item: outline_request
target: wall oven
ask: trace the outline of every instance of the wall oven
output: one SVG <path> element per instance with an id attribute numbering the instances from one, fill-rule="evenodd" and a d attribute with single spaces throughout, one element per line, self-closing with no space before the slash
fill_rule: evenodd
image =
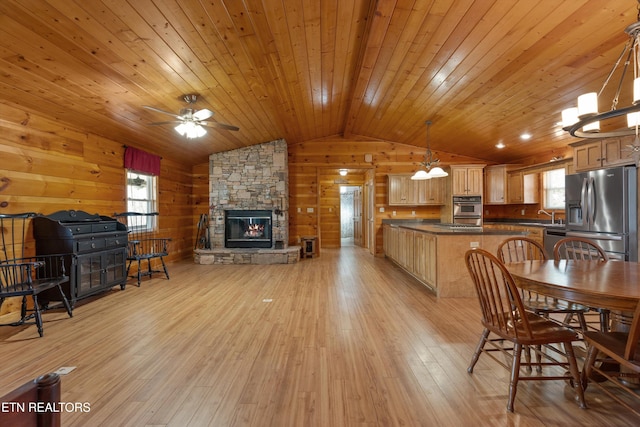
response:
<path id="1" fill-rule="evenodd" d="M 482 205 L 481 196 L 453 196 L 453 220 L 454 224 L 465 224 L 478 226 L 482 226 Z"/>

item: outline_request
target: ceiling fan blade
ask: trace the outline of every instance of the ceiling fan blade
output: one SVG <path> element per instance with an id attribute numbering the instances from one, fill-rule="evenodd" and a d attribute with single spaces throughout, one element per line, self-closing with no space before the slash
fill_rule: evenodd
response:
<path id="1" fill-rule="evenodd" d="M 154 122 L 148 124 L 150 125 L 157 125 L 174 124 L 179 124 L 184 122 L 177 120 L 176 121 L 172 121 Z"/>
<path id="2" fill-rule="evenodd" d="M 164 114 L 166 114 L 177 118 L 181 117 L 177 115 L 176 114 L 159 109 L 151 106 L 143 105 L 143 109 L 144 108 L 154 111 Z"/>
<path id="3" fill-rule="evenodd" d="M 199 124 L 203 126 L 214 127 L 222 128 L 227 130 L 238 131 L 239 127 L 222 123 L 216 122 L 198 122 Z"/>
<path id="4" fill-rule="evenodd" d="M 214 114 L 213 112 L 207 109 L 202 109 L 192 114 L 193 118 L 197 120 L 205 120 L 213 116 Z"/>

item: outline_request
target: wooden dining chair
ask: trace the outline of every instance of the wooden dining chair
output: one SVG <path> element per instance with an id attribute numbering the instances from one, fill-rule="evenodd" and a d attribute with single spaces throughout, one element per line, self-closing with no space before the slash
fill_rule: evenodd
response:
<path id="1" fill-rule="evenodd" d="M 554 259 L 555 261 L 562 259 L 575 260 L 602 261 L 606 262 L 609 258 L 605 251 L 596 243 L 588 239 L 580 237 L 567 237 L 556 242 L 553 249 Z"/>
<path id="2" fill-rule="evenodd" d="M 596 261 L 607 262 L 609 258 L 605 251 L 596 243 L 588 239 L 580 237 L 575 237 L 571 236 L 560 240 L 554 245 L 553 252 L 555 262 L 564 259 L 578 261 Z M 594 311 L 599 313 L 599 328 L 604 331 L 610 329 L 610 311 L 605 309 L 591 307 L 589 311 Z M 565 319 L 565 321 L 571 321 L 570 316 L 570 312 Z"/>
<path id="3" fill-rule="evenodd" d="M 522 290 L 521 295 L 525 309 L 529 310 L 546 317 L 553 313 L 564 315 L 565 324 L 571 327 L 571 322 L 574 317 L 578 320 L 581 329 L 586 331 L 587 325 L 584 314 L 590 311 L 590 308 L 573 302 L 560 300 L 552 298 L 533 292 Z M 497 251 L 498 258 L 504 263 L 520 262 L 531 260 L 546 260 L 547 258 L 543 246 L 536 241 L 525 237 L 510 237 L 499 244 Z"/>
<path id="4" fill-rule="evenodd" d="M 598 373 L 601 378 L 605 378 L 615 387 L 630 393 L 633 398 L 640 399 L 638 392 L 624 383 L 636 380 L 636 384 L 640 379 L 640 304 L 639 302 L 633 314 L 630 329 L 626 332 L 618 331 L 588 331 L 583 335 L 588 345 L 588 349 L 582 373 L 582 385 L 586 389 L 593 374 Z M 598 381 L 592 381 L 602 391 L 627 408 L 633 411 L 640 417 L 640 404 L 630 406 L 627 402 L 607 387 L 603 387 Z"/>
<path id="5" fill-rule="evenodd" d="M 519 380 L 567 380 L 573 385 L 581 408 L 587 408 L 580 380 L 580 376 L 572 343 L 578 340 L 578 334 L 572 329 L 529 311 L 525 310 L 518 290 L 512 277 L 504 265 L 498 258 L 487 251 L 479 248 L 475 248 L 466 252 L 465 259 L 466 265 L 477 292 L 482 314 L 482 322 L 484 329 L 467 371 L 471 374 L 481 354 L 485 353 L 501 365 L 511 371 L 507 410 L 512 413 Z M 544 366 L 556 366 L 559 371 L 556 375 L 521 375 L 521 355 L 525 346 L 533 348 L 541 345 L 544 351 L 540 351 Z M 500 352 L 511 357 L 510 367 L 499 358 L 494 356 L 491 352 Z"/>

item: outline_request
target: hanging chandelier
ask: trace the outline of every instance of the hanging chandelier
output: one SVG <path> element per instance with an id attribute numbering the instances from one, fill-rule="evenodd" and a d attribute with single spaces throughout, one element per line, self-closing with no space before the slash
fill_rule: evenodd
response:
<path id="1" fill-rule="evenodd" d="M 427 179 L 444 177 L 448 176 L 448 173 L 444 171 L 441 167 L 437 166 L 439 159 L 432 159 L 432 153 L 430 147 L 430 127 L 432 122 L 429 120 L 424 123 L 427 125 L 427 149 L 425 155 L 425 161 L 420 163 L 426 169 L 420 169 L 410 178 L 413 180 L 427 180 Z"/>
<path id="2" fill-rule="evenodd" d="M 568 108 L 562 111 L 562 128 L 573 136 L 583 138 L 598 138 L 617 137 L 635 135 L 638 142 L 638 130 L 640 126 L 640 65 L 638 61 L 640 57 L 640 0 L 638 0 L 638 21 L 628 26 L 624 31 L 629 37 L 622 51 L 599 92 L 591 92 L 579 96 L 577 100 L 577 107 Z M 622 73 L 609 111 L 599 113 L 598 108 L 598 100 L 611 79 L 614 73 L 622 62 Z M 633 70 L 633 100 L 632 105 L 618 109 L 618 100 L 626 79 L 625 78 L 631 63 Z M 600 122 L 616 122 L 612 119 L 625 116 L 627 120 L 626 126 L 619 123 L 615 129 L 600 131 Z M 622 122 L 619 118 L 618 122 Z"/>

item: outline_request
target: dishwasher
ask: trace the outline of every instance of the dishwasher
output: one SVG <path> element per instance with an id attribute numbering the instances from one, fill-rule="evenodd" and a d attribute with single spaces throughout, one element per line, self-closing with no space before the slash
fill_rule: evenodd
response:
<path id="1" fill-rule="evenodd" d="M 566 237 L 566 230 L 563 228 L 545 228 L 543 238 L 544 248 L 548 259 L 554 259 L 553 250 L 554 246 L 556 242 Z"/>

